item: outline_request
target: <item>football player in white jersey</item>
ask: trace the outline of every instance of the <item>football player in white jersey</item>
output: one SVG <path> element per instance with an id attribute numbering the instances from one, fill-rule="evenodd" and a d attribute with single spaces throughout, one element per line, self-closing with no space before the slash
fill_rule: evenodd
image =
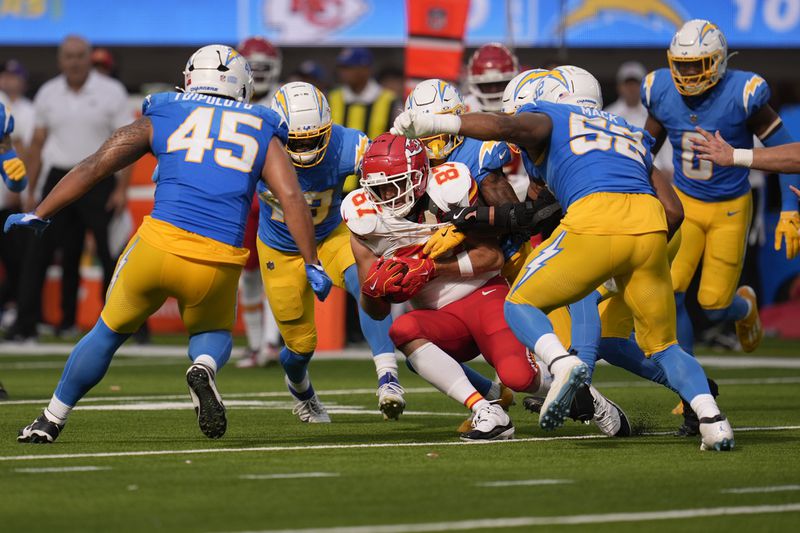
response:
<path id="1" fill-rule="evenodd" d="M 455 208 L 469 206 L 477 197 L 477 186 L 462 163 L 447 163 L 430 170 L 424 144 L 386 133 L 375 139 L 366 154 L 362 166 L 361 189 L 351 192 L 342 203 L 342 215 L 352 233 L 351 242 L 362 283 L 362 306 L 377 320 L 390 312 L 390 303 L 409 300 L 415 309 L 395 320 L 390 332 L 393 342 L 405 353 L 412 368 L 438 389 L 474 412 L 472 428 L 460 436 L 466 440 L 508 439 L 514 435 L 514 425 L 499 405 L 488 402 L 470 383 L 457 361 L 467 361 L 481 354 L 496 368 L 503 383 L 515 390 L 543 394 L 549 380 L 504 322 L 502 308 L 508 285 L 499 274 L 504 259 L 495 238 L 469 240 L 451 253 L 434 260 L 420 253 L 432 232 L 442 227 L 436 216 Z"/>

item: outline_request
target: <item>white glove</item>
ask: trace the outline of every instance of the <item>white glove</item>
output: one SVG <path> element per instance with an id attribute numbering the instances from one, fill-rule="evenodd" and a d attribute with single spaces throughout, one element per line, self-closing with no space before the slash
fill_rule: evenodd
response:
<path id="1" fill-rule="evenodd" d="M 460 117 L 456 115 L 446 114 L 440 114 L 422 113 L 416 110 L 406 110 L 396 118 L 390 131 L 394 135 L 400 135 L 411 139 L 425 137 L 440 134 L 449 134 L 454 135 L 458 134 L 461 123 Z"/>

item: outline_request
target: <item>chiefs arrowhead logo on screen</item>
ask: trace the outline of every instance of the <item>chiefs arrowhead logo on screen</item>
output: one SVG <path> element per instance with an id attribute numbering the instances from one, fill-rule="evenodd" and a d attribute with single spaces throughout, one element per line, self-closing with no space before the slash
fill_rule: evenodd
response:
<path id="1" fill-rule="evenodd" d="M 263 0 L 262 9 L 264 24 L 268 27 L 276 29 L 279 33 L 274 39 L 280 43 L 295 42 L 317 42 L 328 34 L 341 30 L 353 24 L 367 12 L 369 7 L 366 0 Z"/>

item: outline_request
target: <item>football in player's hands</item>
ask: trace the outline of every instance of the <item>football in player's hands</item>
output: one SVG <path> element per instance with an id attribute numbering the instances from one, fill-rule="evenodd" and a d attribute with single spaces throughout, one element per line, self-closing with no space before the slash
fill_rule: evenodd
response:
<path id="1" fill-rule="evenodd" d="M 362 285 L 361 290 L 364 295 L 374 298 L 380 298 L 385 297 L 391 301 L 394 301 L 394 295 L 401 291 L 401 284 L 404 277 L 408 271 L 408 267 L 405 263 L 392 259 L 379 258 L 371 267 Z"/>

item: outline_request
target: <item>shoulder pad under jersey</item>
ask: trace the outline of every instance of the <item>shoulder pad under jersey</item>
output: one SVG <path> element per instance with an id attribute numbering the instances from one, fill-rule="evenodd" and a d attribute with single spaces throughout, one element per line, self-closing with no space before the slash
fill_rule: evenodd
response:
<path id="1" fill-rule="evenodd" d="M 735 91 L 740 95 L 738 100 L 745 112 L 745 116 L 749 118 L 769 101 L 771 94 L 770 88 L 764 78 L 757 74 L 752 72 L 733 70 L 726 75 L 734 76 L 736 83 Z"/>
<path id="2" fill-rule="evenodd" d="M 376 230 L 379 221 L 377 209 L 372 203 L 364 189 L 356 189 L 348 194 L 342 201 L 340 208 L 341 215 L 349 230 L 356 235 L 363 236 L 371 234 Z"/>
<path id="3" fill-rule="evenodd" d="M 477 184 L 472 178 L 466 165 L 456 162 L 448 162 L 432 168 L 429 178 L 426 192 L 437 207 L 446 213 L 456 207 L 467 207 L 474 203 L 477 198 L 478 189 Z"/>

